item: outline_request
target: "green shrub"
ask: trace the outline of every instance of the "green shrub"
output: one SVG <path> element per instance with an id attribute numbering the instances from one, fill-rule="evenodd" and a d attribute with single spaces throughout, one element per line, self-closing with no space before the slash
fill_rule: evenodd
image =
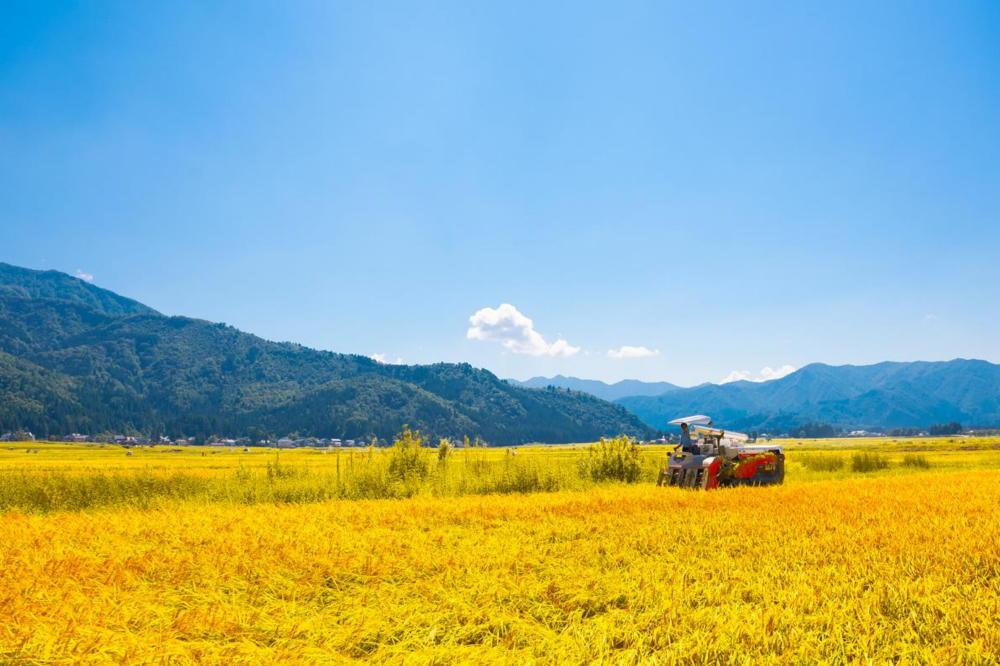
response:
<path id="1" fill-rule="evenodd" d="M 852 470 L 855 472 L 863 473 L 881 470 L 888 468 L 889 464 L 888 460 L 878 454 L 865 452 L 855 453 L 852 457 Z"/>
<path id="2" fill-rule="evenodd" d="M 628 483 L 635 483 L 640 479 L 642 471 L 639 448 L 635 440 L 625 435 L 613 438 L 602 438 L 599 443 L 589 448 L 587 456 L 579 461 L 580 476 L 596 481 L 620 481 Z"/>

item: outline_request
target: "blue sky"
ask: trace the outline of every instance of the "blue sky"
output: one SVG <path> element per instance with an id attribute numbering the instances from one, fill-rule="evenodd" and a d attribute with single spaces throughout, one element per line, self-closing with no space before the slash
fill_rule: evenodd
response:
<path id="1" fill-rule="evenodd" d="M 391 3 L 387 2 L 71 3 L 4 2 L 0 9 L 0 261 L 92 275 L 95 283 L 172 313 L 223 321 L 265 337 L 410 362 L 466 361 L 512 377 L 559 373 L 604 379 L 663 379 L 685 384 L 815 362 L 844 363 L 973 357 L 1000 362 L 1000 4 L 983 3 Z"/>

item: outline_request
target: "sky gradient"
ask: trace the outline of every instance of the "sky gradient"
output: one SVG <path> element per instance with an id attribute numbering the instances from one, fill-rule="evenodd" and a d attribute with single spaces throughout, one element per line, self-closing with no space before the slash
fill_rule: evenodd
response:
<path id="1" fill-rule="evenodd" d="M 6 3 L 0 6 L 0 261 L 76 273 L 165 312 L 222 321 L 271 339 L 413 363 L 463 360 L 513 378 L 559 373 L 609 380 L 628 377 L 691 384 L 814 362 L 863 364 L 885 360 L 1000 359 L 1000 6 L 996 3 L 688 3 L 112 3 Z"/>

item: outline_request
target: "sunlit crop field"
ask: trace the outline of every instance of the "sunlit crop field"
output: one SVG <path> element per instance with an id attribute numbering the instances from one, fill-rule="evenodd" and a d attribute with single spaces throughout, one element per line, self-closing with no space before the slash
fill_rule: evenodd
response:
<path id="1" fill-rule="evenodd" d="M 789 460 L 785 486 L 701 492 L 654 487 L 652 480 L 666 453 L 663 447 L 641 447 L 642 478 L 635 484 L 596 482 L 578 473 L 586 447 L 457 450 L 442 459 L 430 448 L 424 475 L 404 482 L 387 477 L 388 451 L 280 451 L 156 447 L 127 454 L 119 447 L 0 443 L 0 662 L 345 662 L 360 660 L 418 663 L 536 662 L 713 663 L 917 662 L 993 664 L 1000 653 L 1000 440 L 956 438 L 784 442 Z M 854 455 L 869 452 L 887 466 L 855 472 Z M 349 499 L 384 492 L 392 499 Z"/>

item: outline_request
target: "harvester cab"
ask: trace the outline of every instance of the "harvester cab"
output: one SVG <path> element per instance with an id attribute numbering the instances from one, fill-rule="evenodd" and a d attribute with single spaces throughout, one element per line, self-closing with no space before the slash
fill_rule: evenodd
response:
<path id="1" fill-rule="evenodd" d="M 750 438 L 746 434 L 713 427 L 710 417 L 703 415 L 695 415 L 671 420 L 670 425 L 686 425 L 698 438 L 683 452 L 678 445 L 668 456 L 667 464 L 660 472 L 657 485 L 701 489 L 710 489 L 743 485 L 772 485 L 784 483 L 785 456 L 782 447 L 773 445 L 757 446 L 749 444 Z"/>

